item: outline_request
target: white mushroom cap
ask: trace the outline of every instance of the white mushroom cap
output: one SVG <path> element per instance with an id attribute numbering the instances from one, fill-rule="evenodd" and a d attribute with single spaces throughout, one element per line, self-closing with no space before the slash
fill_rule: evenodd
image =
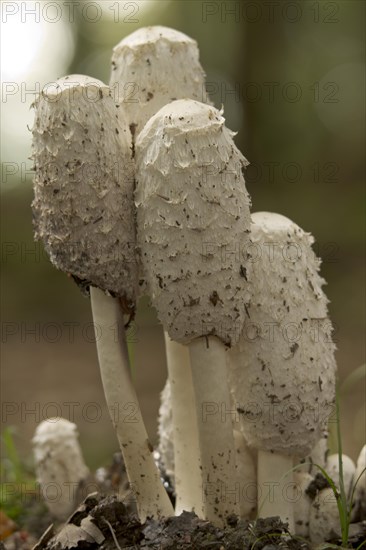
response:
<path id="1" fill-rule="evenodd" d="M 351 492 L 353 480 L 356 469 L 356 467 L 352 459 L 346 455 L 342 454 L 343 472 L 343 480 L 345 492 L 347 497 L 349 497 Z M 339 474 L 339 459 L 338 454 L 333 454 L 328 456 L 325 468 L 326 471 L 329 476 L 334 482 L 338 490 L 340 489 Z"/>
<path id="2" fill-rule="evenodd" d="M 262 297 L 263 303 L 259 306 L 255 304 L 256 308 L 265 307 L 267 316 L 278 322 L 314 318 L 321 319 L 327 316 L 327 308 L 328 300 L 321 288 L 325 282 L 319 275 L 321 260 L 317 258 L 311 247 L 314 242 L 314 238 L 285 216 L 276 213 L 264 212 L 257 212 L 252 215 L 251 238 L 253 243 L 252 249 L 253 278 L 252 276 L 253 297 L 257 298 Z M 255 277 L 253 273 L 258 274 L 265 273 L 265 277 Z"/>
<path id="3" fill-rule="evenodd" d="M 46 250 L 56 267 L 88 283 L 126 298 L 129 303 L 134 301 L 137 280 L 134 254 L 135 244 L 135 232 L 133 190 L 133 169 L 130 146 L 130 136 L 125 122 L 114 102 L 109 87 L 97 80 L 81 75 L 72 75 L 58 80 L 56 87 L 46 87 L 35 102 L 35 122 L 33 130 L 33 156 L 35 163 L 35 171 L 33 211 L 36 237 L 43 240 Z"/>
<path id="4" fill-rule="evenodd" d="M 204 77 L 204 73 L 199 61 L 199 51 L 196 41 L 184 34 L 173 29 L 160 26 L 153 26 L 139 29 L 126 37 L 114 48 L 112 59 L 112 71 L 110 85 L 123 105 L 129 125 L 137 126 L 134 130 L 138 133 L 149 119 L 164 105 L 174 100 L 188 98 L 200 101 L 207 102 Z"/>
<path id="5" fill-rule="evenodd" d="M 39 451 L 50 442 L 56 443 L 60 441 L 74 441 L 74 439 L 78 437 L 77 425 L 71 422 L 66 419 L 59 417 L 54 418 L 50 418 L 42 422 L 38 425 L 32 441 L 37 445 L 37 452 Z"/>
<path id="6" fill-rule="evenodd" d="M 242 429 L 249 446 L 265 451 L 305 457 L 326 431 L 327 411 L 334 399 L 336 363 L 334 357 L 335 346 L 331 341 L 331 325 L 327 317 L 327 300 L 321 288 L 323 282 L 318 273 L 320 263 L 311 248 L 312 238 L 293 222 L 278 214 L 257 213 L 252 216 L 251 237 L 253 243 L 252 270 L 249 281 L 251 300 L 248 318 L 245 323 L 239 345 L 232 350 L 231 387 L 242 412 Z M 288 259 L 287 250 L 289 244 L 295 243 L 296 257 Z"/>
<path id="7" fill-rule="evenodd" d="M 160 320 L 172 339 L 186 344 L 201 336 L 213 334 L 229 345 L 237 339 L 245 318 L 245 308 L 240 306 L 247 300 L 246 279 L 247 260 L 246 252 L 249 241 L 249 199 L 241 170 L 248 164 L 234 144 L 231 131 L 225 128 L 223 115 L 213 107 L 190 100 L 178 100 L 164 107 L 147 123 L 136 142 L 136 197 L 139 247 L 150 293 Z"/>
<path id="8" fill-rule="evenodd" d="M 32 441 L 34 454 L 37 479 L 40 484 L 46 504 L 52 514 L 60 520 L 65 519 L 73 510 L 76 504 L 75 499 L 76 490 L 79 482 L 87 478 L 89 471 L 84 461 L 78 440 L 77 426 L 64 418 L 51 418 L 42 422 L 37 428 Z"/>

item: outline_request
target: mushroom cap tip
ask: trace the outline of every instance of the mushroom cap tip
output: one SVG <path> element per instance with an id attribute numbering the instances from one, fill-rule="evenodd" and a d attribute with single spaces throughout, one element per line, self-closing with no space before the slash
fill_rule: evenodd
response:
<path id="1" fill-rule="evenodd" d="M 61 438 L 72 438 L 77 437 L 78 432 L 76 424 L 64 418 L 57 417 L 55 418 L 49 418 L 41 422 L 37 427 L 32 441 L 36 444 L 41 443 L 47 441 L 53 440 L 57 441 Z"/>
<path id="2" fill-rule="evenodd" d="M 164 127 L 165 131 L 175 133 L 173 134 L 191 132 L 196 130 L 204 132 L 210 128 L 215 128 L 219 129 L 223 127 L 225 123 L 225 119 L 222 115 L 222 111 L 217 110 L 214 106 L 191 99 L 178 99 L 164 106 L 153 116 L 150 119 L 140 133 L 136 141 L 137 147 L 151 132 L 155 133 L 157 128 Z M 225 129 L 231 137 L 232 131 Z"/>
<path id="3" fill-rule="evenodd" d="M 61 94 L 70 93 L 70 90 L 83 89 L 93 86 L 99 89 L 109 90 L 109 87 L 103 82 L 95 78 L 86 75 L 76 74 L 67 75 L 56 80 L 52 85 L 48 84 L 43 88 L 42 92 L 42 96 L 50 99 Z"/>
<path id="4" fill-rule="evenodd" d="M 171 28 L 163 26 L 147 26 L 136 30 L 122 39 L 113 49 L 114 52 L 124 48 L 137 48 L 146 46 L 148 44 L 156 43 L 162 40 L 174 43 L 190 43 L 195 44 L 196 42 L 186 34 Z"/>

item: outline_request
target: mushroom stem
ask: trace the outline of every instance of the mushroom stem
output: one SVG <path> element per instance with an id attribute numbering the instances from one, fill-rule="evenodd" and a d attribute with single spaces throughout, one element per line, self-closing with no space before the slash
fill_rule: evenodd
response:
<path id="1" fill-rule="evenodd" d="M 258 467 L 257 471 L 258 491 L 258 517 L 268 517 L 279 516 L 282 521 L 288 523 L 288 528 L 291 533 L 295 533 L 294 524 L 294 504 L 291 493 L 294 487 L 293 480 L 293 457 L 278 453 L 274 453 L 262 450 L 258 450 Z"/>
<path id="2" fill-rule="evenodd" d="M 197 420 L 189 353 L 188 347 L 171 340 L 168 334 L 164 332 L 168 373 L 170 385 L 173 428 L 174 454 L 174 470 L 176 501 L 175 515 L 179 515 L 184 511 L 194 511 L 199 517 L 203 518 L 203 500 Z"/>
<path id="3" fill-rule="evenodd" d="M 101 376 L 105 395 L 112 422 L 116 432 L 131 487 L 136 498 L 139 517 L 143 523 L 148 517 L 170 516 L 174 514 L 169 498 L 160 479 L 159 473 L 153 458 L 152 450 L 138 404 L 136 393 L 131 381 L 123 317 L 117 300 L 94 287 L 90 289 L 93 318 L 96 328 L 96 340 Z M 129 412 L 132 408 L 135 413 L 132 418 Z"/>
<path id="4" fill-rule="evenodd" d="M 235 460 L 236 456 L 231 414 L 231 401 L 227 378 L 226 366 L 225 345 L 213 336 L 193 340 L 189 345 L 192 376 L 194 386 L 202 471 L 203 494 L 205 518 L 218 525 L 224 525 L 226 516 L 233 514 L 239 515 L 239 499 Z"/>
<path id="5" fill-rule="evenodd" d="M 238 429 L 233 430 L 236 453 L 236 468 L 240 491 L 240 518 L 245 519 L 254 518 L 257 505 L 257 493 L 255 464 L 242 433 Z"/>

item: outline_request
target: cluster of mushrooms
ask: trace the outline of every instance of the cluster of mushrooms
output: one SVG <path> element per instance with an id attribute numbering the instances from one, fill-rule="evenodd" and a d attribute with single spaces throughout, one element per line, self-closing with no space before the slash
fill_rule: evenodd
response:
<path id="1" fill-rule="evenodd" d="M 36 100 L 33 145 L 35 172 L 33 211 L 36 237 L 42 240 L 53 264 L 71 276 L 90 295 L 101 375 L 105 394 L 141 522 L 149 516 L 164 517 L 192 510 L 200 517 L 222 526 L 231 513 L 244 518 L 279 516 L 288 523 L 290 532 L 317 539 L 337 524 L 337 505 L 324 488 L 313 502 L 306 491 L 316 474 L 316 462 L 338 477 L 334 456 L 327 457 L 327 421 L 335 395 L 335 352 L 318 259 L 311 248 L 313 237 L 282 215 L 264 212 L 251 214 L 243 173 L 248 163 L 237 148 L 222 113 L 208 99 L 196 42 L 182 33 L 163 27 L 148 27 L 132 33 L 114 48 L 110 86 L 87 76 L 74 75 L 59 79 L 56 86 L 45 89 Z M 148 295 L 164 328 L 168 373 L 168 381 L 162 395 L 159 422 L 161 460 L 174 485 L 176 496 L 175 511 L 164 487 L 141 415 L 132 423 L 124 421 L 124 415 L 115 414 L 116 406 L 138 401 L 131 379 L 125 335 L 126 315 L 133 315 L 140 296 Z M 85 479 L 89 474 L 78 446 L 74 424 L 65 421 L 41 423 L 33 440 L 40 484 L 56 479 L 63 483 Z M 54 514 L 65 515 L 73 510 L 69 497 L 52 504 Z M 355 465 L 344 457 L 349 492 L 355 475 Z M 356 469 L 360 472 L 366 459 L 365 446 Z"/>

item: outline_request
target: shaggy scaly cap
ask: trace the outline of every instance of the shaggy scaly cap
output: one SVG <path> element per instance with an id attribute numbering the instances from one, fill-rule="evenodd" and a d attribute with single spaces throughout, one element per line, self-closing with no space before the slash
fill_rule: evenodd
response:
<path id="1" fill-rule="evenodd" d="M 249 310 L 250 317 L 245 323 L 239 345 L 232 352 L 231 385 L 242 416 L 242 429 L 249 445 L 258 449 L 292 455 L 306 456 L 325 432 L 330 409 L 335 393 L 335 375 L 336 365 L 334 357 L 335 347 L 331 340 L 332 327 L 327 317 L 327 299 L 321 288 L 323 282 L 318 273 L 320 263 L 311 248 L 313 238 L 290 220 L 281 215 L 269 213 L 257 213 L 252 216 L 251 237 L 253 244 L 251 248 L 252 270 L 250 281 L 251 304 Z"/>
<path id="2" fill-rule="evenodd" d="M 189 98 L 205 102 L 207 101 L 205 88 L 204 73 L 199 61 L 199 52 L 197 44 L 194 40 L 184 34 L 173 29 L 160 26 L 153 26 L 139 29 L 126 37 L 114 48 L 112 59 L 112 70 L 110 85 L 116 98 L 121 102 L 131 129 L 137 133 L 143 128 L 145 124 L 160 108 L 174 100 L 179 99 Z"/>
<path id="3" fill-rule="evenodd" d="M 164 107 L 147 123 L 136 142 L 136 197 L 139 245 L 141 249 L 141 258 L 153 303 L 157 310 L 160 320 L 172 339 L 186 344 L 201 336 L 213 334 L 229 345 L 237 339 L 245 318 L 245 308 L 241 306 L 247 299 L 246 283 L 247 261 L 246 251 L 249 241 L 250 214 L 249 209 L 250 200 L 246 190 L 242 170 L 248 163 L 234 144 L 231 131 L 225 128 L 223 115 L 213 107 L 190 100 L 178 100 Z"/>
<path id="4" fill-rule="evenodd" d="M 130 146 L 130 137 L 126 124 L 112 98 L 109 87 L 97 80 L 80 75 L 72 75 L 57 81 L 57 86 L 44 90 L 35 102 L 36 115 L 33 131 L 33 154 L 35 170 L 33 211 L 36 237 L 44 242 L 45 248 L 56 267 L 104 290 L 110 291 L 132 303 L 135 299 L 136 265 L 134 256 L 135 236 L 133 189 L 133 169 Z"/>

